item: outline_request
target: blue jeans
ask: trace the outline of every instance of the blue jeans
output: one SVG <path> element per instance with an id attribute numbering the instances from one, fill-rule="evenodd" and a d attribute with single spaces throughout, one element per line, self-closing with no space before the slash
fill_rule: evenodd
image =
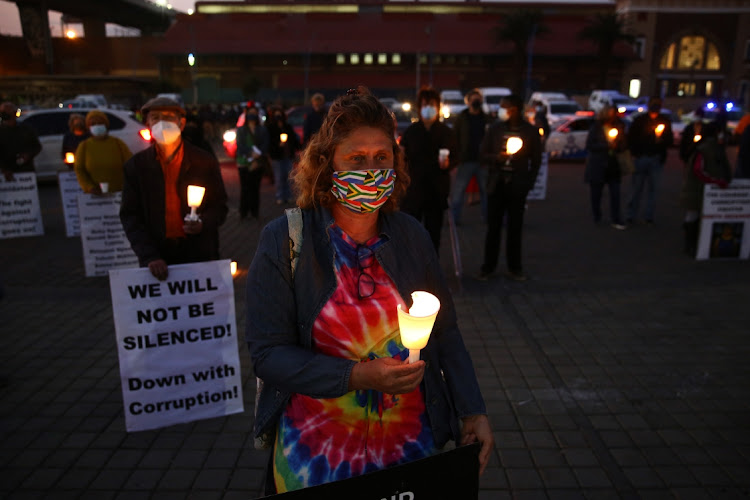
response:
<path id="1" fill-rule="evenodd" d="M 272 168 L 274 176 L 274 183 L 276 191 L 275 195 L 276 201 L 288 201 L 292 199 L 289 183 L 289 177 L 292 166 L 292 161 L 289 159 L 283 159 L 281 160 L 271 160 Z"/>
<path id="2" fill-rule="evenodd" d="M 634 159 L 635 172 L 633 173 L 632 186 L 632 191 L 627 210 L 627 219 L 630 221 L 635 219 L 638 213 L 640 200 L 645 185 L 647 200 L 646 198 L 645 219 L 648 221 L 654 221 L 655 195 L 663 169 L 663 165 L 658 156 L 641 156 Z"/>
<path id="3" fill-rule="evenodd" d="M 487 221 L 487 194 L 486 190 L 488 175 L 488 171 L 486 167 L 481 167 L 479 162 L 466 162 L 458 165 L 452 191 L 450 198 L 450 208 L 453 214 L 454 219 L 457 224 L 461 222 L 461 214 L 464 203 L 464 198 L 465 192 L 473 176 L 476 175 L 479 188 L 482 220 Z"/>

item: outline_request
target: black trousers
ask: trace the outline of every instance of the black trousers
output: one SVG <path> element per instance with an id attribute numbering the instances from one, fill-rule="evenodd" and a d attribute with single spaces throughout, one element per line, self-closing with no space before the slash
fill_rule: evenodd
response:
<path id="1" fill-rule="evenodd" d="M 508 270 L 515 273 L 522 273 L 521 254 L 522 230 L 526 199 L 528 191 L 510 182 L 505 184 L 501 179 L 494 191 L 488 195 L 488 227 L 485 242 L 484 260 L 481 270 L 485 273 L 490 273 L 496 270 L 499 257 L 503 219 L 507 213 L 506 258 Z"/>
<path id="2" fill-rule="evenodd" d="M 425 228 L 430 236 L 436 252 L 439 256 L 439 251 L 444 214 L 447 204 L 446 198 L 442 197 L 436 197 L 432 198 L 425 196 L 417 198 L 405 198 L 401 205 L 401 211 L 411 215 L 424 224 Z"/>
<path id="3" fill-rule="evenodd" d="M 239 167 L 240 193 L 239 215 L 243 218 L 249 214 L 253 217 L 257 219 L 259 211 L 259 193 L 263 172 L 260 168 L 251 171 L 244 167 Z"/>

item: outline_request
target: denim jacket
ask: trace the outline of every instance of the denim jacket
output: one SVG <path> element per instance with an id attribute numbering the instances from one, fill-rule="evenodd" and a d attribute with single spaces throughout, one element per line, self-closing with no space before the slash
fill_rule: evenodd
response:
<path id="1" fill-rule="evenodd" d="M 246 334 L 255 374 L 265 382 L 256 408 L 255 437 L 273 430 L 292 393 L 299 393 L 315 398 L 334 398 L 347 394 L 351 372 L 357 361 L 314 352 L 312 348 L 312 327 L 321 310 L 331 297 L 337 286 L 334 264 L 334 251 L 327 230 L 334 222 L 329 209 L 303 209 L 303 240 L 294 279 L 291 275 L 287 217 L 279 217 L 265 227 L 249 271 L 247 282 Z M 437 447 L 442 447 L 448 440 L 460 438 L 459 418 L 487 413 L 472 364 L 458 328 L 454 306 L 430 239 L 423 226 L 410 216 L 398 212 L 379 216 L 380 234 L 387 240 L 375 252 L 375 257 L 396 286 L 407 306 L 411 306 L 411 292 L 418 290 L 430 291 L 440 299 L 441 305 L 429 342 L 420 355 L 427 365 L 423 382 L 426 406 Z"/>

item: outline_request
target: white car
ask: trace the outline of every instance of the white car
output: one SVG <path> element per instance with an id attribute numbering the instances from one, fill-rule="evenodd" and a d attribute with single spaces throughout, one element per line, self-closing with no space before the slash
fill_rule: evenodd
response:
<path id="1" fill-rule="evenodd" d="M 445 121 L 454 122 L 455 120 L 462 111 L 467 108 L 463 94 L 458 90 L 445 90 L 440 93 L 441 101 L 441 118 Z"/>
<path id="2" fill-rule="evenodd" d="M 34 110 L 22 115 L 18 120 L 31 128 L 37 135 L 42 146 L 42 150 L 34 159 L 35 170 L 38 180 L 47 180 L 56 179 L 59 171 L 66 169 L 62 154 L 62 140 L 64 135 L 68 130 L 68 121 L 71 114 L 76 113 L 85 116 L 90 109 L 70 108 L 53 108 L 47 109 Z M 124 141 L 133 154 L 146 148 L 151 144 L 151 137 L 149 129 L 134 118 L 130 112 L 108 109 L 99 109 L 107 115 L 110 125 L 109 134 Z"/>
<path id="3" fill-rule="evenodd" d="M 479 89 L 482 93 L 484 101 L 483 108 L 484 112 L 492 116 L 497 116 L 502 98 L 511 94 L 512 92 L 509 88 L 501 87 L 484 87 Z"/>
<path id="4" fill-rule="evenodd" d="M 548 138 L 546 140 L 544 148 L 549 155 L 549 159 L 583 159 L 587 156 L 586 146 L 586 142 L 589 130 L 596 118 L 593 112 L 587 112 L 583 111 L 578 113 L 571 118 L 557 122 L 553 126 Z"/>
<path id="5" fill-rule="evenodd" d="M 575 101 L 571 100 L 550 100 L 546 101 L 542 101 L 545 105 L 547 109 L 547 119 L 550 124 L 563 119 L 568 119 L 576 115 L 580 111 L 582 111 L 582 107 Z"/>

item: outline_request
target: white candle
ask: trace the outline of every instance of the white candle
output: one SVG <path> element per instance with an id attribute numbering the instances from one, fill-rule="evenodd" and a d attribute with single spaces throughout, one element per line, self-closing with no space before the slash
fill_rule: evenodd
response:
<path id="1" fill-rule="evenodd" d="M 65 163 L 68 164 L 73 164 L 75 161 L 75 157 L 74 153 L 70 152 L 67 152 L 65 155 Z"/>
<path id="2" fill-rule="evenodd" d="M 283 143 L 287 142 L 288 138 L 288 134 L 284 133 L 281 133 L 280 135 L 280 139 L 281 143 Z"/>
<path id="3" fill-rule="evenodd" d="M 195 221 L 199 220 L 199 218 L 196 211 L 202 202 L 205 192 L 205 187 L 198 186 L 194 185 L 189 185 L 187 189 L 188 204 L 191 208 L 191 213 L 186 216 L 185 220 Z"/>
<path id="4" fill-rule="evenodd" d="M 655 131 L 657 138 L 660 138 L 665 128 L 665 125 L 660 123 L 656 126 Z"/>
<path id="5" fill-rule="evenodd" d="M 702 138 L 703 137 L 699 134 L 695 134 L 693 139 L 695 143 L 699 142 Z"/>
<path id="6" fill-rule="evenodd" d="M 400 304 L 398 306 L 398 318 L 402 344 L 409 349 L 409 362 L 413 363 L 419 360 L 420 354 L 420 350 L 426 347 L 433 326 L 438 312 L 440 308 L 440 302 L 433 294 L 423 291 L 416 291 L 412 293 L 413 304 L 407 313 L 403 311 Z"/>
<path id="7" fill-rule="evenodd" d="M 231 261 L 230 266 L 231 275 L 234 276 L 236 275 L 237 271 L 237 262 L 235 261 Z"/>

